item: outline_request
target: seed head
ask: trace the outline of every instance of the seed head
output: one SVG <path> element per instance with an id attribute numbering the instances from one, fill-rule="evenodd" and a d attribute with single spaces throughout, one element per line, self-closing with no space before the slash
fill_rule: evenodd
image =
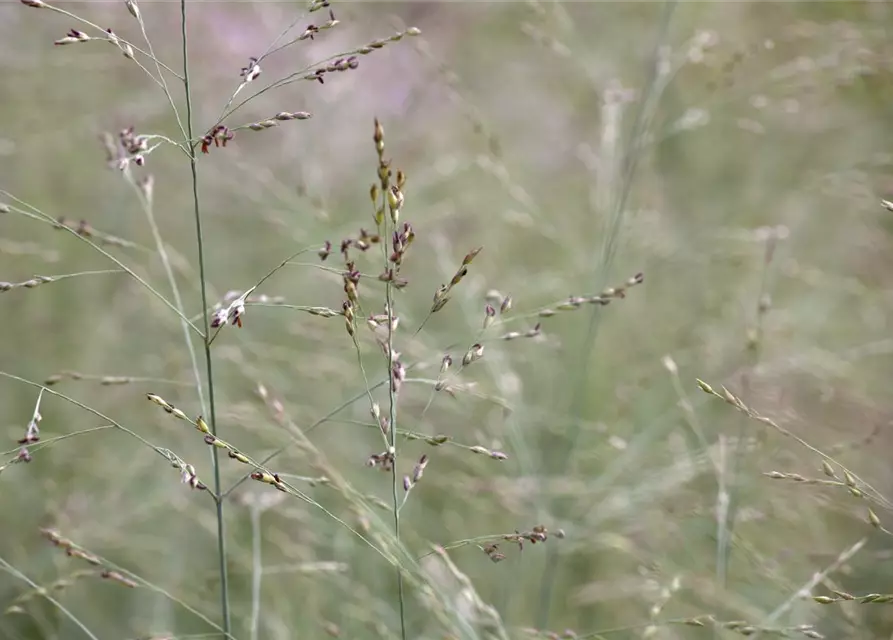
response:
<path id="1" fill-rule="evenodd" d="M 345 300 L 342 306 L 343 314 L 345 317 L 345 326 L 348 333 L 351 337 L 355 337 L 355 315 L 353 310 L 353 306 L 349 300 Z"/>
<path id="2" fill-rule="evenodd" d="M 205 490 L 207 487 L 198 478 L 195 468 L 190 464 L 183 464 L 181 467 L 181 482 L 190 486 L 191 488 L 199 490 Z"/>
<path id="3" fill-rule="evenodd" d="M 485 307 L 485 316 L 483 322 L 483 329 L 485 330 L 491 326 L 495 319 L 496 311 L 492 305 L 488 304 Z"/>
<path id="4" fill-rule="evenodd" d="M 320 26 L 320 30 L 324 30 L 332 28 L 340 23 L 340 21 L 336 19 L 332 10 L 329 10 L 329 20 L 324 24 Z M 326 1 L 326 5 L 328 5 L 328 1 Z"/>
<path id="5" fill-rule="evenodd" d="M 151 393 L 147 393 L 147 399 L 156 404 L 160 406 L 168 412 L 172 407 L 171 405 L 158 395 Z"/>
<path id="6" fill-rule="evenodd" d="M 241 319 L 245 312 L 245 303 L 244 298 L 241 297 L 232 302 L 227 312 L 227 317 L 231 324 L 239 327 L 240 329 L 242 326 L 242 319 Z"/>
<path id="7" fill-rule="evenodd" d="M 406 376 L 406 367 L 398 360 L 394 359 L 392 353 L 392 359 L 393 363 L 392 368 L 392 388 L 395 393 L 398 393 Z"/>
<path id="8" fill-rule="evenodd" d="M 58 46 L 88 41 L 92 39 L 84 32 L 73 29 L 71 29 L 64 38 L 59 39 L 53 43 Z"/>
<path id="9" fill-rule="evenodd" d="M 125 0 L 125 5 L 128 11 L 136 20 L 141 21 L 141 17 L 139 9 L 135 1 L 133 0 Z"/>
<path id="10" fill-rule="evenodd" d="M 388 202 L 391 209 L 401 209 L 404 201 L 404 197 L 400 189 L 396 185 L 392 185 L 388 193 Z"/>
<path id="11" fill-rule="evenodd" d="M 412 481 L 413 484 L 417 483 L 422 477 L 429 460 L 428 456 L 425 454 L 423 454 L 415 466 L 413 470 Z"/>
<path id="12" fill-rule="evenodd" d="M 463 366 L 468 366 L 473 362 L 479 359 L 483 356 L 484 348 L 482 344 L 476 342 L 468 351 L 463 358 Z"/>
<path id="13" fill-rule="evenodd" d="M 248 83 L 254 80 L 261 75 L 261 70 L 258 64 L 258 59 L 254 57 L 250 57 L 247 66 L 241 68 L 240 76 L 246 79 L 243 82 Z"/>
<path id="14" fill-rule="evenodd" d="M 381 124 L 377 118 L 375 118 L 374 123 L 374 132 L 373 139 L 376 145 L 376 149 L 378 150 L 379 154 L 383 153 L 384 149 L 384 132 L 383 128 Z"/>
<path id="15" fill-rule="evenodd" d="M 227 320 L 227 309 L 221 308 L 214 312 L 210 324 L 211 328 L 218 328 L 225 324 Z"/>
<path id="16" fill-rule="evenodd" d="M 483 247 L 478 247 L 469 252 L 463 259 L 462 265 L 465 266 L 469 265 L 474 259 L 481 251 Z"/>

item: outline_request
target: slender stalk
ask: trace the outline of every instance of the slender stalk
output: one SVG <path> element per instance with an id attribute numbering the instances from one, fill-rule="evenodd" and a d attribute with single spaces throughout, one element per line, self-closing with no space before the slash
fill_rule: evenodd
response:
<path id="1" fill-rule="evenodd" d="M 395 539 L 398 545 L 400 541 L 399 474 L 397 468 L 396 438 L 397 432 L 396 409 L 396 394 L 394 382 L 393 341 L 393 330 L 394 320 L 392 286 L 390 280 L 386 286 L 386 298 L 388 309 L 388 338 L 387 342 L 388 354 L 389 377 L 390 381 L 389 390 L 390 449 L 393 455 L 392 470 L 392 491 Z M 397 580 L 402 640 L 406 640 L 405 607 L 403 578 L 401 568 L 397 565 Z"/>
<path id="2" fill-rule="evenodd" d="M 401 484 L 397 467 L 397 450 L 396 446 L 397 426 L 397 404 L 394 367 L 395 363 L 393 356 L 394 309 L 393 290 L 392 284 L 389 280 L 386 284 L 386 302 L 388 321 L 387 348 L 387 357 L 389 389 L 389 438 L 388 442 L 389 450 L 392 456 L 392 494 L 394 521 L 394 532 L 396 544 L 400 545 L 400 509 L 399 488 Z M 401 631 L 401 640 L 407 640 L 406 627 L 403 576 L 399 564 L 396 568 Z M 382 182 L 382 209 L 389 208 L 386 185 Z M 389 266 L 386 244 L 382 243 L 383 254 L 385 263 L 385 271 Z M 384 223 L 384 239 L 389 237 L 388 229 L 389 225 L 386 215 Z"/>
<path id="3" fill-rule="evenodd" d="M 194 142 L 191 90 L 189 72 L 186 0 L 180 0 L 182 52 L 183 58 L 183 79 L 186 107 L 186 121 L 187 145 L 190 161 L 200 283 L 202 309 L 208 309 L 201 210 L 198 189 L 198 182 L 196 148 Z M 223 506 L 219 460 L 217 447 L 210 447 L 211 451 L 214 480 L 214 490 L 217 524 L 219 570 L 220 580 L 222 628 L 226 636 L 230 637 L 230 616 Z M 204 350 L 206 365 L 209 409 L 209 424 L 212 435 L 216 436 L 217 432 L 213 377 L 213 367 L 210 346 L 210 330 L 208 314 L 203 313 L 204 331 Z"/>
<path id="4" fill-rule="evenodd" d="M 263 573 L 262 564 L 261 531 L 261 518 L 262 508 L 256 504 L 251 506 L 252 552 L 252 587 L 250 633 L 250 640 L 257 640 L 259 631 L 261 606 L 261 592 Z"/>
<path id="5" fill-rule="evenodd" d="M 145 26 L 141 13 L 137 9 L 136 17 L 148 49 L 150 58 L 154 61 L 158 75 L 158 79 L 165 95 L 170 105 L 182 135 L 186 138 L 186 133 L 178 109 L 165 79 L 164 74 L 161 68 L 161 64 L 156 56 Z"/>
<path id="6" fill-rule="evenodd" d="M 184 338 L 188 352 L 202 412 L 206 411 L 200 370 L 188 322 L 185 316 L 185 309 L 170 259 L 154 215 L 154 206 L 152 200 L 143 195 L 129 170 L 125 174 L 128 182 L 133 188 L 146 216 L 156 245 L 156 249 L 166 274 L 173 296 L 175 305 L 181 312 L 181 326 L 184 334 Z M 185 129 L 181 127 L 184 137 L 186 134 Z M 178 124 L 181 119 L 177 116 Z"/>
<path id="7" fill-rule="evenodd" d="M 16 213 L 37 221 L 54 226 L 71 235 L 80 241 L 89 245 L 96 251 L 111 261 L 150 292 L 156 298 L 170 309 L 195 332 L 201 334 L 200 330 L 185 316 L 182 311 L 131 269 L 120 260 L 100 246 L 95 240 L 80 234 L 77 230 L 64 225 L 59 227 L 57 221 L 50 215 L 23 201 L 7 191 L 0 189 L 0 194 L 32 210 L 33 212 L 18 208 L 11 210 Z M 137 245 L 127 245 L 136 248 L 145 250 Z"/>
<path id="8" fill-rule="evenodd" d="M 394 516 L 394 533 L 395 547 L 399 549 L 400 543 L 400 510 L 402 506 L 399 497 L 400 480 L 397 465 L 397 449 L 396 445 L 397 427 L 397 391 L 393 343 L 395 324 L 393 289 L 392 282 L 389 278 L 386 283 L 386 305 L 387 323 L 386 360 L 388 369 L 389 429 L 387 440 L 388 452 L 391 458 L 393 512 Z M 374 122 L 375 128 L 374 140 L 378 157 L 378 170 L 381 188 L 381 205 L 375 212 L 376 223 L 384 240 L 380 245 L 385 272 L 388 273 L 390 266 L 387 245 L 391 232 L 390 227 L 393 222 L 393 233 L 397 234 L 397 223 L 400 205 L 392 202 L 388 195 L 391 188 L 389 161 L 384 160 L 384 132 L 377 118 Z M 402 568 L 398 560 L 396 564 L 401 633 L 402 640 L 407 639 L 406 628 L 404 590 Z"/>
<path id="9" fill-rule="evenodd" d="M 742 498 L 743 485 L 747 480 L 743 469 L 745 450 L 744 444 L 747 426 L 747 417 L 742 414 L 739 418 L 737 439 L 731 459 L 719 479 L 717 502 L 717 527 L 716 572 L 717 584 L 726 589 L 728 578 L 728 568 L 731 552 L 731 542 Z M 750 374 L 754 372 L 760 363 L 762 355 L 762 342 L 763 322 L 766 311 L 762 306 L 764 298 L 771 285 L 773 261 L 777 247 L 775 238 L 769 238 L 765 247 L 760 288 L 755 307 L 753 344 L 748 340 L 745 370 L 741 377 L 742 385 L 742 393 L 746 396 L 750 395 Z M 720 433 L 719 440 L 725 453 L 725 434 Z"/>
<path id="10" fill-rule="evenodd" d="M 66 617 L 70 620 L 91 640 L 99 640 L 84 623 L 50 594 L 50 590 L 40 585 L 29 578 L 0 556 L 0 567 L 13 576 L 25 582 L 30 586 L 45 599 L 55 607 Z"/>

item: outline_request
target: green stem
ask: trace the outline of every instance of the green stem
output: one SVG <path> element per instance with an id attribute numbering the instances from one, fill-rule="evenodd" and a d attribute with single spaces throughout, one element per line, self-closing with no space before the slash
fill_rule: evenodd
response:
<path id="1" fill-rule="evenodd" d="M 386 297 L 388 309 L 388 338 L 387 342 L 388 354 L 387 358 L 390 378 L 389 393 L 390 449 L 393 455 L 392 468 L 392 492 L 394 520 L 394 529 L 396 544 L 400 544 L 400 522 L 399 487 L 400 483 L 397 465 L 396 437 L 397 433 L 396 409 L 397 405 L 394 381 L 393 342 L 394 313 L 393 306 L 392 285 L 389 281 L 386 286 Z M 403 577 L 401 569 L 398 564 L 397 569 L 397 580 L 402 640 L 406 640 L 405 610 Z"/>
<path id="2" fill-rule="evenodd" d="M 186 106 L 186 118 L 187 140 L 190 162 L 200 281 L 202 309 L 208 309 L 201 211 L 198 190 L 198 181 L 196 151 L 194 142 L 191 91 L 189 74 L 186 0 L 180 0 L 183 64 L 183 78 Z M 214 491 L 216 511 L 221 600 L 222 627 L 226 637 L 231 637 L 226 551 L 220 471 L 217 447 L 211 447 L 212 462 L 215 487 Z M 208 315 L 206 312 L 203 316 L 204 326 L 204 348 L 207 376 L 209 411 L 209 422 L 212 435 L 217 436 L 212 359 L 210 345 L 210 329 Z"/>
<path id="3" fill-rule="evenodd" d="M 392 494 L 394 521 L 394 531 L 396 546 L 400 546 L 400 510 L 402 506 L 399 499 L 399 493 L 400 481 L 397 466 L 397 396 L 395 384 L 393 339 L 394 327 L 394 305 L 392 281 L 386 282 L 386 310 L 388 318 L 387 351 L 386 361 L 388 365 L 389 399 L 389 450 L 392 456 Z M 406 628 L 403 576 L 399 563 L 396 568 L 401 631 L 402 640 L 407 639 Z M 382 211 L 390 210 L 387 195 L 386 183 L 382 180 Z M 385 271 L 387 273 L 389 265 L 386 241 L 381 244 Z M 388 220 L 390 216 L 386 214 L 383 226 L 384 230 L 383 238 L 387 239 L 390 235 Z M 394 227 L 394 233 L 398 232 L 396 221 Z M 378 157 L 381 163 L 381 151 Z"/>

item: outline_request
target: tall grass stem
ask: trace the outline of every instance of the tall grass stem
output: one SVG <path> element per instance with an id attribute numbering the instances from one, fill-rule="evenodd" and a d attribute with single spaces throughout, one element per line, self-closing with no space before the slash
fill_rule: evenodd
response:
<path id="1" fill-rule="evenodd" d="M 202 221 L 198 187 L 196 148 L 194 141 L 191 87 L 189 71 L 186 0 L 180 0 L 183 68 L 183 79 L 186 107 L 187 148 L 189 153 L 191 173 L 194 215 L 196 227 L 197 253 L 198 258 L 202 309 L 208 310 L 206 279 L 206 267 L 204 254 Z M 229 599 L 223 502 L 218 452 L 217 447 L 211 447 L 217 527 L 222 627 L 226 636 L 230 638 L 230 622 Z M 216 437 L 217 431 L 213 377 L 213 366 L 210 346 L 210 328 L 207 311 L 203 316 L 204 335 L 203 337 L 207 376 L 209 423 L 212 434 Z"/>
<path id="2" fill-rule="evenodd" d="M 395 382 L 393 338 L 394 326 L 393 291 L 392 284 L 389 280 L 386 284 L 386 300 L 388 320 L 387 353 L 389 383 L 389 410 L 390 432 L 389 446 L 393 456 L 392 467 L 392 493 L 394 520 L 394 528 L 395 544 L 400 545 L 400 509 L 399 492 L 400 480 L 397 465 L 396 437 L 397 433 L 397 403 Z M 401 640 L 407 640 L 406 630 L 404 590 L 402 570 L 398 563 L 396 568 L 401 632 Z M 383 194 L 383 205 L 387 204 L 386 195 Z M 387 270 L 388 265 L 386 256 L 385 266 Z"/>

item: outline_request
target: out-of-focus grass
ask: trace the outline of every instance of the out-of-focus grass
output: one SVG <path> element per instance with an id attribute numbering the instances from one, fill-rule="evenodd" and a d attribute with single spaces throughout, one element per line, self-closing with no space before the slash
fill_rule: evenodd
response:
<path id="1" fill-rule="evenodd" d="M 607 307 L 586 307 L 543 320 L 544 339 L 486 343 L 485 357 L 461 375 L 480 394 L 437 395 L 426 412 L 431 386 L 408 384 L 400 399 L 400 428 L 507 452 L 500 463 L 456 447 L 404 443 L 405 472 L 423 452 L 432 460 L 402 513 L 405 542 L 419 556 L 436 544 L 544 525 L 567 536 L 519 551 L 504 543 L 505 561 L 495 565 L 473 544 L 450 552 L 483 601 L 496 606 L 514 638 L 548 614 L 549 628 L 583 633 L 647 623 L 663 589 L 680 579 L 656 620 L 702 615 L 757 624 L 853 543 L 868 535 L 867 546 L 813 592 L 890 593 L 889 540 L 867 522 L 867 504 L 841 488 L 768 479 L 771 470 L 822 479 L 821 458 L 697 390 L 695 377 L 733 389 L 745 402 L 843 463 L 889 496 L 890 265 L 889 212 L 878 206 L 891 184 L 889 8 L 875 3 L 683 3 L 673 12 L 660 65 L 671 76 L 642 138 L 629 140 L 663 9 L 660 4 L 358 4 L 334 5 L 340 26 L 264 64 L 263 81 L 412 24 L 424 34 L 362 58 L 359 69 L 263 96 L 234 117 L 234 125 L 305 108 L 315 117 L 238 138 L 200 160 L 210 279 L 215 294 L 249 287 L 295 248 L 339 240 L 374 225 L 367 192 L 376 170 L 370 123 L 378 115 L 386 128 L 388 153 L 409 176 L 404 214 L 418 233 L 405 266 L 411 286 L 399 295 L 398 351 L 435 364 L 411 377 L 434 378 L 441 349 L 457 342 L 456 357 L 476 339 L 488 289 L 513 295 L 515 316 L 644 272 L 646 281 Z M 2 558 L 42 586 L 83 567 L 39 538 L 38 527 L 49 526 L 216 620 L 215 526 L 210 501 L 186 489 L 161 459 L 116 431 L 104 430 L 63 441 L 2 472 Z M 130 188 L 104 165 L 97 134 L 134 124 L 138 131 L 177 135 L 163 96 L 107 43 L 51 47 L 73 25 L 55 15 L 9 4 L 0 7 L 3 89 L 0 105 L 0 186 L 53 216 L 80 220 L 151 249 L 153 238 Z M 199 411 L 181 331 L 174 315 L 125 275 L 100 275 L 5 292 L 1 370 L 39 382 L 62 370 L 175 380 L 107 387 L 84 379 L 54 386 L 185 459 L 210 478 L 206 447 L 195 432 L 144 401 L 145 392 L 155 392 L 192 414 Z M 254 392 L 262 382 L 304 429 L 365 387 L 343 322 L 272 307 L 248 307 L 245 329 L 224 331 L 215 342 L 221 436 L 258 459 L 290 441 Z M 349 532 L 303 503 L 285 500 L 260 515 L 264 569 L 261 638 L 322 637 L 328 621 L 350 638 L 393 637 L 398 629 L 392 570 Z M 297 15 L 291 5 L 205 3 L 191 7 L 199 129 L 214 118 L 238 81 L 238 70 Z M 54 596 L 100 638 L 209 631 L 200 619 L 158 593 L 83 580 Z M 0 278 L 12 282 L 114 266 L 71 236 L 13 215 L 1 217 Z M 191 315 L 199 312 L 187 167 L 174 150 L 149 156 L 158 216 Z M 362 464 L 382 446 L 363 399 L 309 434 L 334 466 L 366 492 L 387 499 L 390 479 Z M 248 637 L 252 556 L 251 495 L 270 495 L 271 487 L 244 485 L 227 509 L 235 637 Z M 891 620 L 883 606 L 797 601 L 776 625 L 814 624 L 828 638 L 889 636 Z M 340 277 L 294 264 L 279 272 L 261 291 L 297 305 L 341 306 Z M 5 638 L 81 637 L 53 606 L 34 599 L 23 614 L 0 618 Z M 5 379 L 0 386 L 4 436 L 12 453 L 36 402 L 37 390 Z M 599 262 L 626 156 L 640 155 L 609 275 Z M 159 2 L 141 7 L 158 56 L 177 62 L 177 6 Z M 47 394 L 42 401 L 44 439 L 99 426 L 97 418 Z M 485 247 L 450 303 L 412 340 L 437 288 L 475 245 Z M 121 5 L 84 3 L 65 7 L 135 40 L 139 33 Z M 162 266 L 152 250 L 110 249 L 117 257 L 169 296 Z M 605 93 L 623 94 L 616 153 L 605 146 Z M 600 314 L 595 346 L 586 356 L 585 401 L 571 408 L 591 313 Z M 411 589 L 407 601 L 412 637 L 436 637 L 430 617 Z M 292 448 L 275 460 L 281 473 L 320 475 Z M 320 485 L 306 491 L 345 519 L 352 516 L 335 492 Z M 719 486 L 728 491 L 736 521 L 723 532 L 715 516 Z M 370 383 L 385 375 L 374 346 L 362 333 Z M 710 629 L 661 626 L 658 637 L 709 638 Z M 3 604 L 29 587 L 8 574 L 0 583 Z M 728 564 L 716 557 L 721 536 L 728 536 Z M 364 300 L 380 302 L 375 283 L 364 283 Z M 246 469 L 224 465 L 228 485 Z M 890 527 L 891 512 L 872 504 L 883 525 Z M 373 273 L 379 264 L 369 256 L 358 267 Z M 678 366 L 678 389 L 663 357 Z M 446 573 L 434 567 L 431 580 L 446 584 Z M 640 637 L 642 626 L 612 637 Z M 452 606 L 468 606 L 458 588 Z"/>

